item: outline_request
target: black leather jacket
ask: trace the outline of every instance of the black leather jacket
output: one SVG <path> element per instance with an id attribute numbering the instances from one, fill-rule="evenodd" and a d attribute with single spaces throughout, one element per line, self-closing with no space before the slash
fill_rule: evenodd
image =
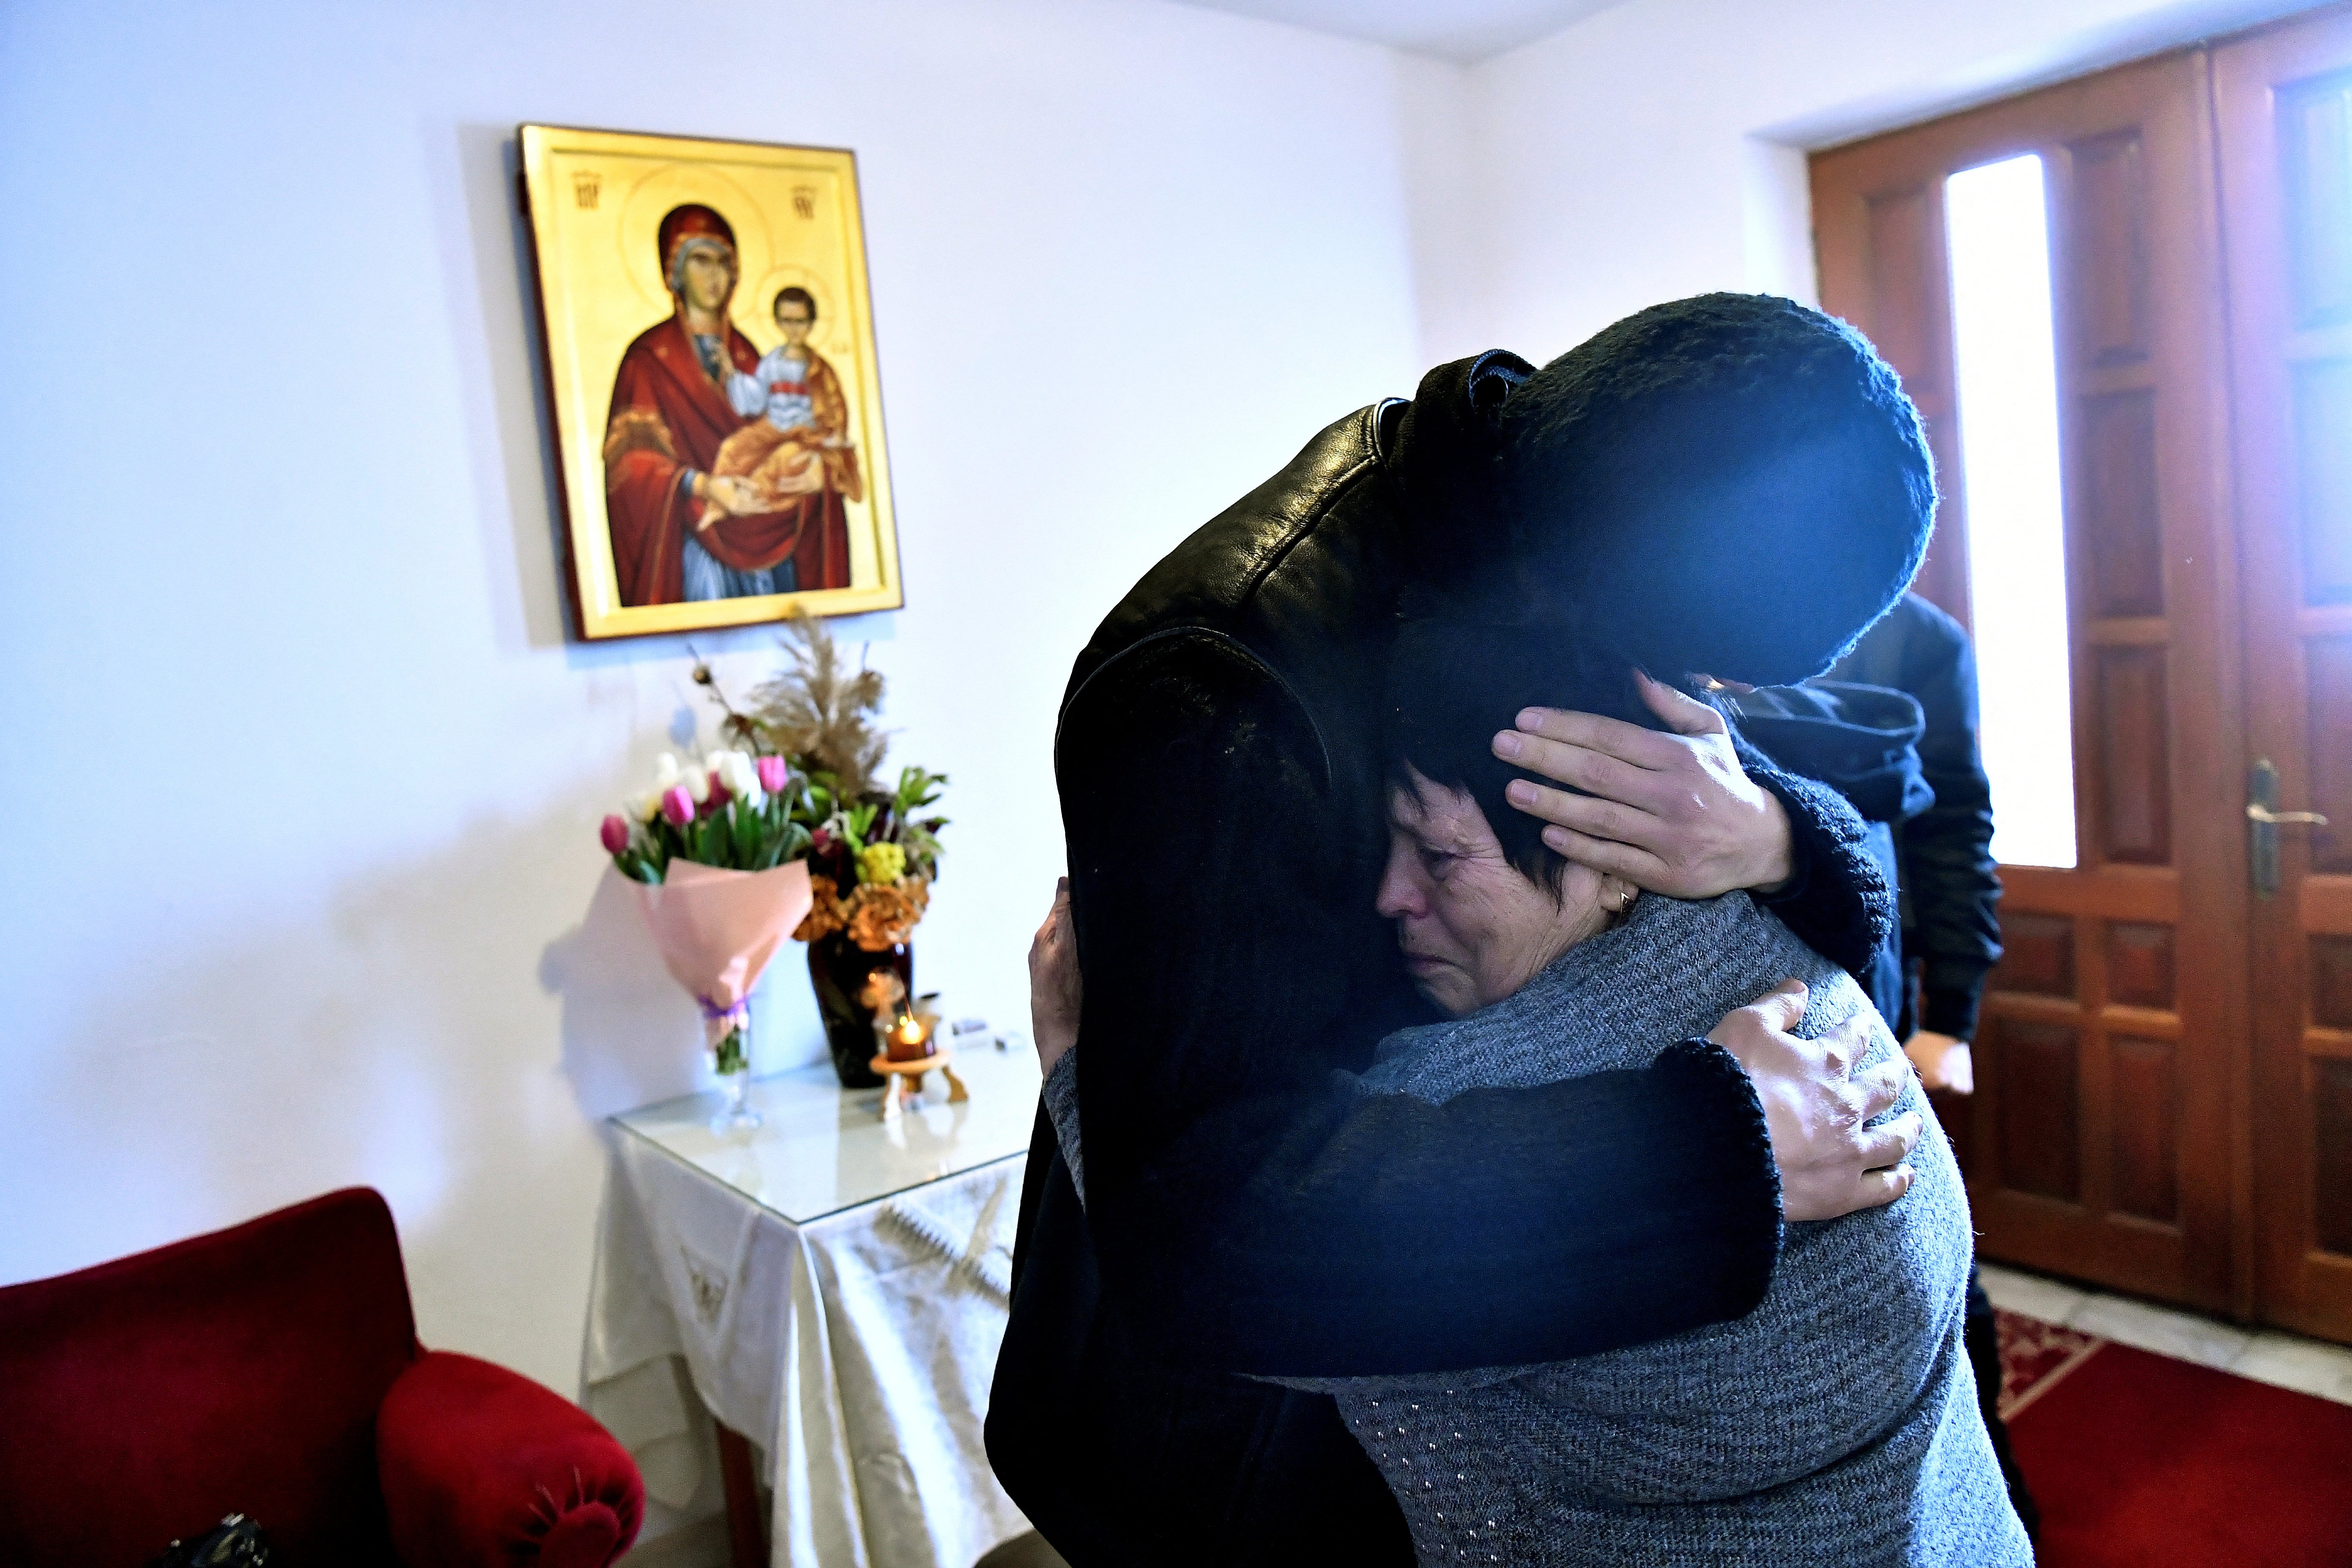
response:
<path id="1" fill-rule="evenodd" d="M 1078 1077 L 1091 1208 L 1082 1212 L 1042 1116 L 1023 1194 L 1013 1305 L 986 1430 L 992 1460 L 1011 1494 L 1070 1562 L 1410 1562 L 1401 1516 L 1328 1401 L 1234 1375 L 1370 1373 L 1555 1360 L 1670 1334 L 1749 1310 L 1767 1286 L 1780 1237 L 1777 1179 L 1755 1093 L 1728 1055 L 1700 1040 L 1669 1048 L 1654 1067 L 1526 1089 L 1478 1090 L 1444 1105 L 1360 1092 L 1354 1079 L 1384 1033 L 1432 1016 L 1406 982 L 1373 898 L 1386 848 L 1375 705 L 1406 554 L 1399 474 L 1466 402 L 1467 363 L 1432 373 L 1416 403 L 1363 409 L 1324 430 L 1286 468 L 1177 547 L 1108 617 L 1075 667 L 1055 748 L 1085 992 Z M 1892 921 L 1892 895 L 1859 851 L 1862 824 L 1831 791 L 1768 776 L 1789 806 L 1804 874 L 1781 912 L 1815 947 L 1849 967 L 1864 967 Z"/>

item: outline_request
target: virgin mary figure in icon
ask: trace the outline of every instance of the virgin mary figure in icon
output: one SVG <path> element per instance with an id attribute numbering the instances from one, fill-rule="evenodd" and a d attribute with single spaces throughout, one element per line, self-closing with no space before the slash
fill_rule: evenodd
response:
<path id="1" fill-rule="evenodd" d="M 688 204 L 669 211 L 658 227 L 656 245 L 674 312 L 631 342 L 616 373 L 604 450 L 609 526 L 621 601 L 632 606 L 849 587 L 848 538 L 844 503 L 863 494 L 838 377 L 804 345 L 814 306 L 803 290 L 804 324 L 766 360 L 727 317 L 739 276 L 735 236 L 726 219 L 708 205 Z M 793 352 L 801 355 L 801 411 L 786 367 Z M 761 402 L 750 409 L 748 381 L 761 388 Z M 827 397 L 814 392 L 818 365 Z"/>

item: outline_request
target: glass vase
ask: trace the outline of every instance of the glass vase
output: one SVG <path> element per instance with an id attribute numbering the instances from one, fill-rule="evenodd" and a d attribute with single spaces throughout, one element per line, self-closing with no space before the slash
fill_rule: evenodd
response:
<path id="1" fill-rule="evenodd" d="M 877 1047 L 873 1026 L 876 1009 L 864 1000 L 874 974 L 884 970 L 896 973 L 903 997 L 914 996 L 912 945 L 901 943 L 877 952 L 861 948 L 844 932 L 838 931 L 807 944 L 812 982 L 837 1077 L 844 1089 L 870 1089 L 881 1086 L 882 1079 L 869 1066 Z"/>
<path id="2" fill-rule="evenodd" d="M 761 1114 L 748 1103 L 748 1091 L 751 1080 L 751 1025 L 748 1000 L 710 1023 L 715 1037 L 710 1044 L 712 1065 L 721 1093 L 721 1105 L 710 1122 L 713 1131 L 723 1133 L 756 1128 L 763 1122 Z"/>

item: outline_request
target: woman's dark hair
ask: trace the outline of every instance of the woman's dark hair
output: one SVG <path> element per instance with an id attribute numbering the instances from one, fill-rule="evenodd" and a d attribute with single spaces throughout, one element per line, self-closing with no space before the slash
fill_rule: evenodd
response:
<path id="1" fill-rule="evenodd" d="M 816 321 L 818 314 L 815 300 L 811 292 L 803 288 L 794 285 L 782 288 L 772 301 L 771 317 L 787 301 L 798 302 L 805 308 L 811 325 Z"/>
<path id="2" fill-rule="evenodd" d="M 1385 701 L 1387 768 L 1391 784 L 1411 789 L 1410 770 L 1442 786 L 1466 793 L 1477 802 L 1512 866 L 1557 898 L 1566 862 L 1541 841 L 1541 822 L 1507 804 L 1504 792 L 1509 781 L 1533 776 L 1493 755 L 1491 742 L 1528 704 L 1582 710 L 1657 730 L 1664 727 L 1644 704 L 1633 679 L 1631 661 L 1574 628 L 1556 624 L 1518 624 L 1445 617 L 1406 620 L 1391 650 Z"/>

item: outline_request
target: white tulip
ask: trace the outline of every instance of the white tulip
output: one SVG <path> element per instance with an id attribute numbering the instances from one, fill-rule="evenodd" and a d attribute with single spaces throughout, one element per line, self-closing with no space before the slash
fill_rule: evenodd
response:
<path id="1" fill-rule="evenodd" d="M 697 805 L 707 803 L 709 794 L 710 774 L 705 767 L 698 763 L 687 765 L 683 770 L 680 781 L 685 786 Z"/>
<path id="2" fill-rule="evenodd" d="M 656 756 L 655 767 L 655 792 L 656 795 L 682 781 L 678 761 L 674 753 L 665 752 Z"/>
<path id="3" fill-rule="evenodd" d="M 629 797 L 625 804 L 629 813 L 638 820 L 649 824 L 658 816 L 663 790 L 657 789 Z"/>

